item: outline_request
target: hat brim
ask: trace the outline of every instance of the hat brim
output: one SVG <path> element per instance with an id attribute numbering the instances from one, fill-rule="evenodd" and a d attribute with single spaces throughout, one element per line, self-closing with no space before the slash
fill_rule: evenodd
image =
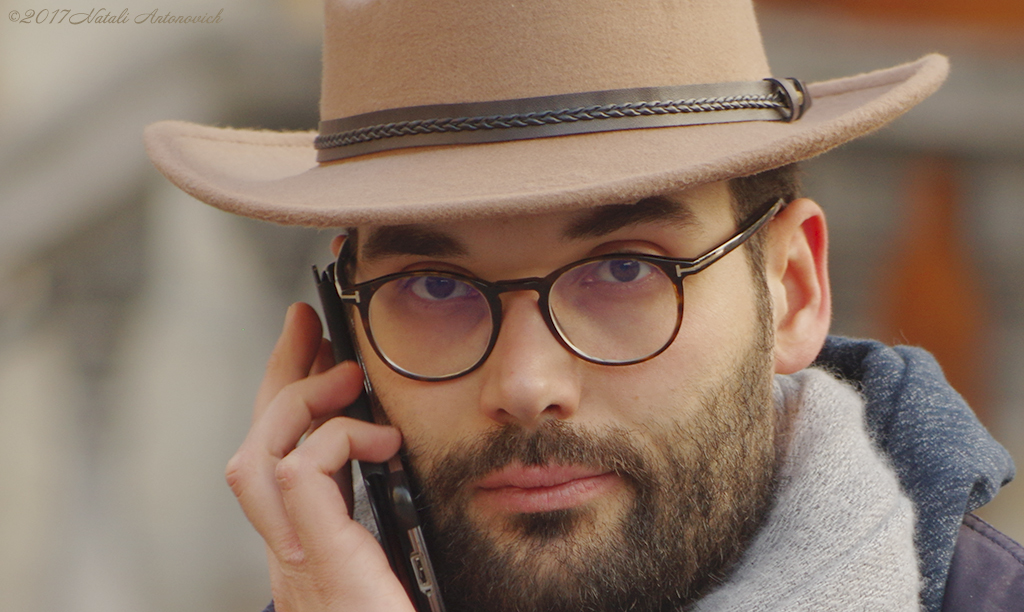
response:
<path id="1" fill-rule="evenodd" d="M 408 148 L 322 164 L 316 163 L 315 132 L 276 132 L 217 128 L 177 121 L 159 122 L 146 127 L 145 144 L 153 163 L 175 185 L 200 200 L 231 213 L 287 225 L 325 227 L 432 222 L 498 215 L 539 213 L 634 201 L 652 195 L 751 174 L 807 159 L 885 125 L 936 91 L 949 72 L 946 57 L 934 54 L 894 68 L 808 85 L 814 104 L 798 122 L 749 122 L 637 129 L 494 143 Z"/>

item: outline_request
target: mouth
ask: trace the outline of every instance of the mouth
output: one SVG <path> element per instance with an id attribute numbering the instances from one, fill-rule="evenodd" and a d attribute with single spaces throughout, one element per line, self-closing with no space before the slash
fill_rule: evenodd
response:
<path id="1" fill-rule="evenodd" d="M 520 464 L 514 464 L 489 475 L 475 484 L 475 500 L 487 511 L 498 513 L 537 513 L 568 509 L 584 505 L 606 494 L 618 484 L 621 478 L 613 472 L 584 466 L 560 465 L 524 466 Z"/>

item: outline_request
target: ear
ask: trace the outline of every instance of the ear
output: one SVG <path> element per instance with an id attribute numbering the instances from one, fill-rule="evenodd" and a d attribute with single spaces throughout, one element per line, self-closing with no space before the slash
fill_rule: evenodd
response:
<path id="1" fill-rule="evenodd" d="M 827 262 L 827 228 L 823 210 L 812 200 L 801 198 L 790 203 L 771 223 L 766 254 L 766 275 L 774 306 L 775 342 L 775 372 L 782 374 L 794 373 L 810 365 L 819 353 L 827 336 L 831 320 L 831 301 Z"/>
<path id="2" fill-rule="evenodd" d="M 335 258 L 337 258 L 339 254 L 342 247 L 347 239 L 347 234 L 340 234 L 333 239 L 331 243 L 330 248 Z"/>

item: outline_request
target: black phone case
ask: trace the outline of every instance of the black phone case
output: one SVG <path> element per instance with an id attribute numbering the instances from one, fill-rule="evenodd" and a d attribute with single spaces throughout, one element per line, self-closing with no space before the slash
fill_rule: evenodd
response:
<path id="1" fill-rule="evenodd" d="M 396 575 L 404 586 L 418 612 L 444 612 L 444 607 L 423 537 L 418 514 L 402 458 L 396 456 L 386 464 L 382 463 L 358 462 L 360 472 L 378 528 L 382 546 Z M 336 363 L 348 360 L 360 360 L 353 347 L 347 319 L 335 285 L 335 270 L 332 262 L 322 274 L 314 265 L 313 271 Z M 345 411 L 347 416 L 375 423 L 370 402 L 372 391 L 369 381 L 364 376 L 364 389 L 359 396 Z"/>

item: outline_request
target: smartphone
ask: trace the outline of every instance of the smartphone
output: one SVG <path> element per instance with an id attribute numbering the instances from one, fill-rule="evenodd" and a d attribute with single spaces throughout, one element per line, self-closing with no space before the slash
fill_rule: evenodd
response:
<path id="1" fill-rule="evenodd" d="M 403 450 L 386 463 L 357 462 L 377 526 L 383 548 L 389 560 L 392 569 L 405 588 L 417 612 L 444 612 L 444 607 L 424 538 L 418 511 L 407 474 Z M 356 359 L 362 367 L 362 362 L 353 345 L 351 331 L 351 320 L 346 314 L 335 284 L 335 264 L 331 263 L 322 274 L 314 265 L 313 272 L 322 306 L 336 363 Z M 364 391 L 345 411 L 347 416 L 374 423 L 371 400 L 374 396 L 370 380 L 364 375 Z"/>

